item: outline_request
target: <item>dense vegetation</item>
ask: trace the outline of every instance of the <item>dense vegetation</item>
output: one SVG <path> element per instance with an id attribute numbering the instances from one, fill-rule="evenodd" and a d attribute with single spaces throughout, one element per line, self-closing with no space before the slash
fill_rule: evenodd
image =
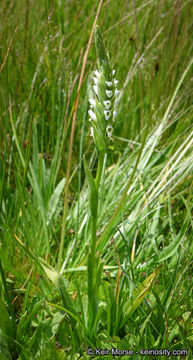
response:
<path id="1" fill-rule="evenodd" d="M 123 360 L 130 357 L 122 350 L 133 350 L 132 359 L 166 359 L 164 355 L 146 355 L 139 349 L 158 349 L 179 350 L 170 359 L 192 359 L 192 281 L 193 225 L 192 221 L 193 159 L 193 53 L 192 30 L 193 8 L 191 0 L 166 0 L 100 1 L 101 8 L 96 12 L 100 2 L 70 0 L 66 1 L 2 0 L 0 10 L 1 23 L 0 40 L 0 240 L 0 360 L 34 360 L 89 359 L 88 348 L 94 349 L 93 358 L 120 358 L 109 349 L 117 349 Z M 94 177 L 97 172 L 98 156 L 93 139 L 90 135 L 89 106 L 87 91 L 88 77 L 97 67 L 97 57 L 92 30 L 95 19 L 100 26 L 106 49 L 110 51 L 111 61 L 116 71 L 119 89 L 116 124 L 112 139 L 106 139 L 107 150 L 104 160 L 98 196 L 97 236 L 94 256 L 95 270 L 92 274 L 90 237 L 92 220 L 88 198 L 89 192 L 83 162 L 84 154 Z M 95 348 L 106 349 L 104 355 L 95 353 Z"/>

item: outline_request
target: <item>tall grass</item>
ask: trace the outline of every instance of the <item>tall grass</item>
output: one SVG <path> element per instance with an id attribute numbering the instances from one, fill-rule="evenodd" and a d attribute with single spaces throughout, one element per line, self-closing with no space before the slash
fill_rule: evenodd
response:
<path id="1" fill-rule="evenodd" d="M 170 359 L 192 358 L 192 329 L 191 325 L 192 295 L 191 271 L 193 247 L 192 242 L 193 135 L 192 78 L 192 43 L 191 39 L 192 11 L 191 1 L 118 1 L 103 2 L 97 14 L 98 3 L 77 1 L 47 1 L 38 3 L 25 0 L 12 2 L 3 0 L 0 11 L 2 19 L 0 57 L 0 201 L 0 359 L 89 359 L 88 348 L 109 349 L 108 360 L 119 357 L 110 353 L 112 348 L 133 350 L 133 359 L 155 359 L 155 355 L 144 356 L 139 349 L 152 349 L 187 350 L 187 354 L 170 355 Z M 119 80 L 118 115 L 112 141 L 108 141 L 98 191 L 98 210 L 96 239 L 94 255 L 96 271 L 91 274 L 90 237 L 92 218 L 89 209 L 88 189 L 84 171 L 83 154 L 94 177 L 97 173 L 97 152 L 90 133 L 88 110 L 87 83 L 89 74 L 96 69 L 97 56 L 92 36 L 93 25 L 97 18 L 102 31 L 105 47 L 110 50 L 111 59 Z M 96 359 L 102 357 L 94 353 Z"/>

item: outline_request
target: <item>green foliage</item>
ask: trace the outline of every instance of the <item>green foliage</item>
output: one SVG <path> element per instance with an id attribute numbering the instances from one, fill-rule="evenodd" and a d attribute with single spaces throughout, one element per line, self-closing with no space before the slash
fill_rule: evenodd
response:
<path id="1" fill-rule="evenodd" d="M 188 349 L 187 360 L 192 359 L 192 270 L 193 238 L 192 217 L 193 161 L 192 52 L 193 48 L 191 27 L 193 12 L 191 1 L 117 1 L 103 2 L 99 15 L 95 35 L 89 51 L 78 104 L 76 128 L 73 145 L 70 136 L 78 84 L 87 45 L 97 10 L 96 1 L 48 1 L 40 2 L 24 0 L 8 1 L 2 0 L 0 10 L 2 22 L 0 32 L 1 45 L 0 50 L 0 303 L 0 360 L 34 360 L 91 359 L 86 350 L 90 348 L 134 350 L 133 359 L 140 359 L 134 352 L 146 348 Z M 115 66 L 120 92 L 116 99 L 117 122 L 104 118 L 104 107 L 101 103 L 106 91 L 104 80 L 111 82 Z M 72 147 L 72 171 L 70 175 L 67 219 L 61 269 L 57 270 L 58 257 L 70 143 Z M 88 77 L 97 67 L 101 74 L 99 96 L 93 94 L 93 79 L 89 82 L 91 98 L 96 101 L 96 106 L 88 102 L 87 95 Z M 93 125 L 95 142 L 89 137 L 90 125 L 88 111 L 91 104 L 98 120 L 98 126 Z M 107 125 L 113 125 L 115 131 L 107 133 Z M 116 86 L 109 84 L 114 91 Z M 180 359 L 179 355 L 171 358 Z"/>

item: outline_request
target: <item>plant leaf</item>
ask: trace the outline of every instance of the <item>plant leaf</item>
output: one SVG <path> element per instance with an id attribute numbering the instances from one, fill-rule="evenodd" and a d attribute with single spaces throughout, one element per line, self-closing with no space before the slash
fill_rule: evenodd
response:
<path id="1" fill-rule="evenodd" d="M 180 231 L 176 237 L 169 246 L 165 247 L 160 253 L 157 257 L 157 262 L 163 261 L 167 259 L 173 255 L 176 252 L 179 245 L 181 241 L 183 241 L 186 231 L 188 227 L 189 222 L 187 220 L 182 227 Z"/>
<path id="2" fill-rule="evenodd" d="M 124 306 L 123 311 L 124 315 L 124 319 L 121 325 L 121 327 L 124 325 L 127 320 L 128 317 L 132 315 L 132 314 L 139 306 L 143 300 L 150 290 L 153 283 L 158 275 L 161 268 L 162 267 L 158 267 L 154 272 L 147 277 L 139 287 L 135 290 L 134 291 L 131 298 L 129 300 Z"/>
<path id="3" fill-rule="evenodd" d="M 65 178 L 63 178 L 56 187 L 53 193 L 50 198 L 49 202 L 48 213 L 48 223 L 49 223 L 53 216 L 57 208 L 60 197 L 65 185 Z"/>

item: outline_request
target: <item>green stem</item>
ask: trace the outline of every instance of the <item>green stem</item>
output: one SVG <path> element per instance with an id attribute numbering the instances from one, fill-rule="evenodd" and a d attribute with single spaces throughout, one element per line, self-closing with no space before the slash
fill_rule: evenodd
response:
<path id="1" fill-rule="evenodd" d="M 92 273 L 94 275 L 95 256 L 96 242 L 97 223 L 97 218 L 91 218 L 91 251 L 92 267 L 93 270 Z"/>
<path id="2" fill-rule="evenodd" d="M 95 300 L 96 296 L 95 281 L 95 265 L 96 259 L 95 255 L 96 243 L 96 239 L 97 221 L 97 217 L 91 217 L 91 231 L 90 250 L 90 254 L 88 260 L 88 264 L 87 269 L 88 273 L 88 277 L 90 280 L 88 283 L 88 293 L 89 309 L 88 307 L 89 315 L 89 332 L 92 339 L 92 332 L 93 326 L 95 319 L 97 310 Z M 98 192 L 97 195 L 98 197 Z"/>
<path id="3" fill-rule="evenodd" d="M 90 249 L 91 253 L 90 256 L 90 260 L 92 261 L 88 261 L 88 272 L 90 272 L 90 281 L 91 279 L 89 293 L 90 294 L 89 309 L 89 327 L 92 335 L 92 333 L 93 325 L 95 320 L 96 314 L 97 309 L 96 308 L 95 300 L 97 293 L 96 295 L 95 280 L 95 274 L 96 268 L 95 270 L 96 258 L 96 246 L 97 234 L 96 236 L 97 230 L 97 213 L 96 211 L 96 216 L 91 216 L 91 232 Z M 98 155 L 98 159 L 97 172 L 95 180 L 96 187 L 97 191 L 95 196 L 97 196 L 96 202 L 98 205 L 98 191 L 101 179 L 104 161 L 104 152 L 100 152 Z"/>
<path id="4" fill-rule="evenodd" d="M 93 267 L 93 276 L 94 274 L 94 269 L 95 257 L 96 241 L 97 223 L 97 215 L 94 219 L 94 217 L 91 218 L 91 255 Z M 104 161 L 104 157 L 105 153 L 104 152 L 100 152 L 98 155 L 98 159 L 97 172 L 95 180 L 95 182 L 97 190 L 97 205 L 98 203 L 98 191 L 102 174 L 103 167 Z M 98 209 L 97 210 L 98 212 Z"/>
<path id="5" fill-rule="evenodd" d="M 104 152 L 100 152 L 98 155 L 98 161 L 97 172 L 95 180 L 95 183 L 98 191 L 100 183 L 100 182 L 102 174 L 103 167 L 104 161 L 104 157 L 105 153 Z"/>

